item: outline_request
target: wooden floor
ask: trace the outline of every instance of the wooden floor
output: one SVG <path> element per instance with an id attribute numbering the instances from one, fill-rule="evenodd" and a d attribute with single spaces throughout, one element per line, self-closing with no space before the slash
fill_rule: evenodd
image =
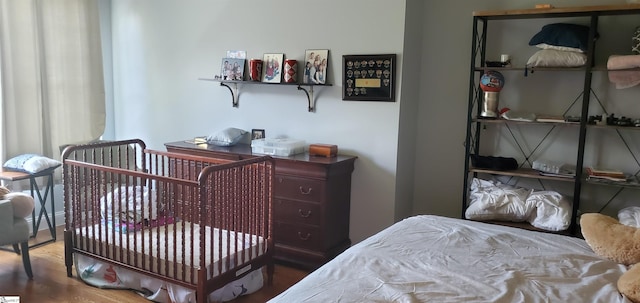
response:
<path id="1" fill-rule="evenodd" d="M 10 251 L 0 250 L 0 296 L 20 296 L 20 302 L 90 302 L 109 303 L 150 302 L 132 291 L 124 290 L 103 290 L 86 284 L 76 277 L 74 267 L 74 277 L 69 279 L 66 275 L 66 268 L 64 264 L 64 247 L 62 229 L 58 230 L 58 241 L 31 249 L 30 256 L 34 279 L 28 280 L 20 256 Z M 266 302 L 304 277 L 309 272 L 280 265 L 276 265 L 273 286 L 266 285 L 256 293 L 233 300 L 232 303 Z M 36 241 L 51 239 L 43 232 L 39 232 Z"/>

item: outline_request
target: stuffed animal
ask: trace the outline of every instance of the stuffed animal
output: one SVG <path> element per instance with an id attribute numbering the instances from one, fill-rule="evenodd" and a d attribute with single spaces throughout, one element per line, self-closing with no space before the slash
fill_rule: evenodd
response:
<path id="1" fill-rule="evenodd" d="M 588 213 L 581 216 L 580 222 L 582 234 L 586 242 L 593 250 L 598 255 L 619 263 L 630 266 L 633 265 L 630 269 L 620 277 L 617 283 L 618 290 L 633 302 L 640 303 L 640 266 L 635 266 L 636 263 L 640 263 L 640 228 L 629 226 L 622 224 L 617 220 L 611 217 L 597 213 Z"/>
<path id="2" fill-rule="evenodd" d="M 4 196 L 10 192 L 10 191 L 7 187 L 3 186 L 0 186 L 0 200 L 4 199 Z"/>

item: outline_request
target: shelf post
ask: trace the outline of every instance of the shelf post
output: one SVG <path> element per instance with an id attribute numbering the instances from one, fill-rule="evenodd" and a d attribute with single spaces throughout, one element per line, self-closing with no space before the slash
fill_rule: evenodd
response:
<path id="1" fill-rule="evenodd" d="M 231 83 L 233 84 L 233 88 L 226 83 L 224 82 L 220 82 L 220 85 L 225 87 L 228 88 L 231 94 L 232 98 L 232 106 L 237 108 L 239 104 L 238 99 L 238 94 L 237 83 Z"/>

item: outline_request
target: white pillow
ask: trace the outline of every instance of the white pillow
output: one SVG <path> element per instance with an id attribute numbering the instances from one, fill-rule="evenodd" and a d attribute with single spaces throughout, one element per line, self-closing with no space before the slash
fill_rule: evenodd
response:
<path id="1" fill-rule="evenodd" d="M 239 142 L 242 138 L 247 132 L 241 129 L 235 128 L 227 128 L 212 134 L 207 137 L 207 143 L 219 146 L 230 146 L 234 145 Z"/>
<path id="2" fill-rule="evenodd" d="M 114 222 L 122 222 L 137 223 L 146 220 L 153 220 L 157 219 L 159 213 L 164 212 L 164 205 L 162 201 L 158 201 L 156 191 L 145 186 L 123 186 L 115 189 L 111 192 L 108 192 L 106 196 L 101 197 L 100 201 L 101 215 L 103 219 Z M 116 215 L 115 219 L 112 214 Z"/>
<path id="3" fill-rule="evenodd" d="M 499 182 L 495 182 L 474 178 L 471 183 L 470 198 L 470 204 L 465 213 L 466 219 L 479 220 L 495 220 L 519 222 L 525 221 L 530 215 L 533 208 L 532 205 L 527 205 L 526 200 L 532 190 L 510 186 Z"/>
<path id="4" fill-rule="evenodd" d="M 576 52 L 562 51 L 550 49 L 544 49 L 538 51 L 531 56 L 527 62 L 527 66 L 534 67 L 577 67 L 586 65 L 587 57 L 585 54 Z"/>
<path id="5" fill-rule="evenodd" d="M 50 168 L 59 167 L 62 163 L 56 160 L 39 155 L 35 154 L 23 154 L 7 160 L 4 164 L 4 168 L 11 170 L 25 172 L 34 174 Z"/>
<path id="6" fill-rule="evenodd" d="M 533 191 L 527 199 L 527 203 L 533 205 L 535 209 L 531 214 L 527 221 L 533 226 L 542 229 L 552 231 L 561 231 L 566 229 L 569 227 L 571 219 L 571 203 L 568 198 L 555 191 Z"/>
<path id="7" fill-rule="evenodd" d="M 569 51 L 583 53 L 585 52 L 580 49 L 581 48 L 577 48 L 562 46 L 552 45 L 544 43 L 540 43 L 535 46 L 541 49 L 550 49 L 562 51 Z"/>
<path id="8" fill-rule="evenodd" d="M 628 207 L 621 209 L 618 213 L 618 219 L 620 222 L 622 224 L 635 227 L 640 227 L 640 207 L 636 206 L 630 206 L 632 207 Z"/>

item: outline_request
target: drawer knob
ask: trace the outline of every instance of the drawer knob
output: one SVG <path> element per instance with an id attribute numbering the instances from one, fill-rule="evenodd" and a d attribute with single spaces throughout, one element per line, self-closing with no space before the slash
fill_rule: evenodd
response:
<path id="1" fill-rule="evenodd" d="M 311 235 L 310 233 L 307 233 L 304 237 L 301 232 L 298 232 L 298 236 L 300 239 L 305 241 L 309 239 Z"/>
<path id="2" fill-rule="evenodd" d="M 306 213 L 301 209 L 298 210 L 300 216 L 304 218 L 306 218 L 310 217 L 311 213 L 312 213 L 311 210 L 307 211 Z"/>
<path id="3" fill-rule="evenodd" d="M 300 186 L 299 189 L 300 193 L 304 195 L 308 195 L 312 192 L 312 188 L 308 188 L 308 189 L 306 192 L 302 186 Z"/>

